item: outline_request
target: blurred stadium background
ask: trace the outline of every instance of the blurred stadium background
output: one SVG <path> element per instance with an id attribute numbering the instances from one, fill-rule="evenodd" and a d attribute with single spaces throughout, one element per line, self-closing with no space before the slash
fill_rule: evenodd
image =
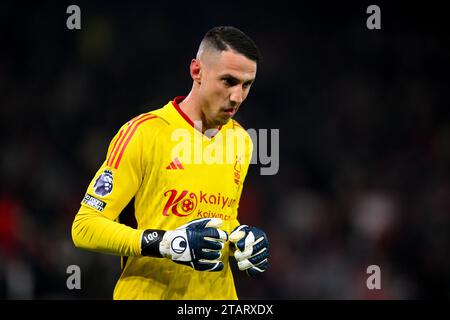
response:
<path id="1" fill-rule="evenodd" d="M 259 176 L 259 165 L 251 166 L 241 202 L 240 221 L 265 228 L 271 240 L 271 269 L 258 280 L 235 274 L 239 297 L 250 299 L 414 299 L 450 297 L 450 129 L 448 89 L 449 44 L 445 26 L 445 11 L 436 4 L 378 4 L 381 8 L 382 30 L 371 31 L 366 28 L 368 2 L 340 4 L 321 1 L 300 2 L 295 8 L 277 1 L 270 3 L 189 2 L 178 4 L 137 1 L 31 2 L 1 1 L 0 6 L 0 113 L 1 123 L 0 196 L 0 299 L 110 299 L 120 271 L 119 258 L 75 249 L 71 240 L 70 227 L 88 183 L 104 158 L 108 143 L 120 126 L 135 115 L 161 106 L 174 97 L 188 93 L 191 84 L 187 68 L 204 33 L 215 25 L 235 25 L 255 39 L 264 56 L 252 92 L 236 117 L 245 128 L 280 128 L 280 170 L 276 176 Z M 82 269 L 82 290 L 66 289 L 66 268 L 74 263 Z M 66 9 L 72 3 L 81 7 L 81 30 L 68 30 Z M 366 268 L 374 264 L 381 267 L 381 290 L 368 290 Z"/>

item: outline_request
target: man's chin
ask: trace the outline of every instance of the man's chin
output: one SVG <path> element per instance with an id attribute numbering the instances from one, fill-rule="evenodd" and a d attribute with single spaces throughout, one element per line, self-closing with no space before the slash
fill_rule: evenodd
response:
<path id="1" fill-rule="evenodd" d="M 222 118 L 217 120 L 216 124 L 220 126 L 222 126 L 228 123 L 231 119 L 231 117 L 227 117 L 229 118 Z"/>
<path id="2" fill-rule="evenodd" d="M 209 127 L 219 127 L 225 125 L 230 121 L 232 117 L 226 116 L 218 116 L 209 121 Z"/>

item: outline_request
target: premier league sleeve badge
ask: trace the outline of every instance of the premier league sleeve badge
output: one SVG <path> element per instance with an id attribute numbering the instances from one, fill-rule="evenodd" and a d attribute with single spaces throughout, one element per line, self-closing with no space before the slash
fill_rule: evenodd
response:
<path id="1" fill-rule="evenodd" d="M 97 195 L 103 197 L 111 193 L 113 188 L 113 175 L 112 171 L 108 170 L 104 170 L 104 172 L 99 176 L 95 182 L 94 187 L 93 185 L 94 193 Z"/>

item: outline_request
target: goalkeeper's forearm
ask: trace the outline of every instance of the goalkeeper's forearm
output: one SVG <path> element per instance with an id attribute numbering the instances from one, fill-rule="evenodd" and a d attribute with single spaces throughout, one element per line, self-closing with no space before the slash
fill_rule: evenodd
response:
<path id="1" fill-rule="evenodd" d="M 75 218 L 72 227 L 72 238 L 76 247 L 93 251 L 122 256 L 141 256 L 141 238 L 144 230 L 137 230 L 109 219 L 94 211 L 82 206 Z"/>
<path id="2" fill-rule="evenodd" d="M 166 231 L 162 230 L 137 230 L 109 219 L 94 211 L 82 207 L 76 216 L 72 226 L 72 235 L 73 241 L 76 247 L 88 250 L 100 252 L 109 254 L 125 256 L 144 256 L 163 257 L 160 251 L 160 244 Z"/>
<path id="3" fill-rule="evenodd" d="M 169 231 L 148 229 L 144 230 L 137 230 L 111 220 L 94 211 L 82 207 L 75 218 L 72 228 L 72 237 L 75 245 L 79 248 L 122 256 L 141 256 L 162 257 L 170 259 L 177 263 L 184 264 L 201 271 L 220 271 L 225 267 L 221 260 L 224 244 L 229 238 L 225 231 L 218 229 L 224 222 L 219 218 L 208 218 L 196 219 L 185 224 L 174 230 Z"/>

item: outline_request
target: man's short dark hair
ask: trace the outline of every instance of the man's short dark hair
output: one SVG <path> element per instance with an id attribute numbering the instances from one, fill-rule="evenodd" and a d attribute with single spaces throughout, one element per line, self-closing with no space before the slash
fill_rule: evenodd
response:
<path id="1" fill-rule="evenodd" d="M 230 26 L 219 26 L 211 29 L 207 32 L 202 41 L 202 43 L 206 43 L 216 49 L 220 51 L 226 51 L 231 49 L 243 55 L 249 59 L 258 63 L 262 61 L 262 57 L 259 50 L 253 40 L 240 30 L 238 28 Z"/>

